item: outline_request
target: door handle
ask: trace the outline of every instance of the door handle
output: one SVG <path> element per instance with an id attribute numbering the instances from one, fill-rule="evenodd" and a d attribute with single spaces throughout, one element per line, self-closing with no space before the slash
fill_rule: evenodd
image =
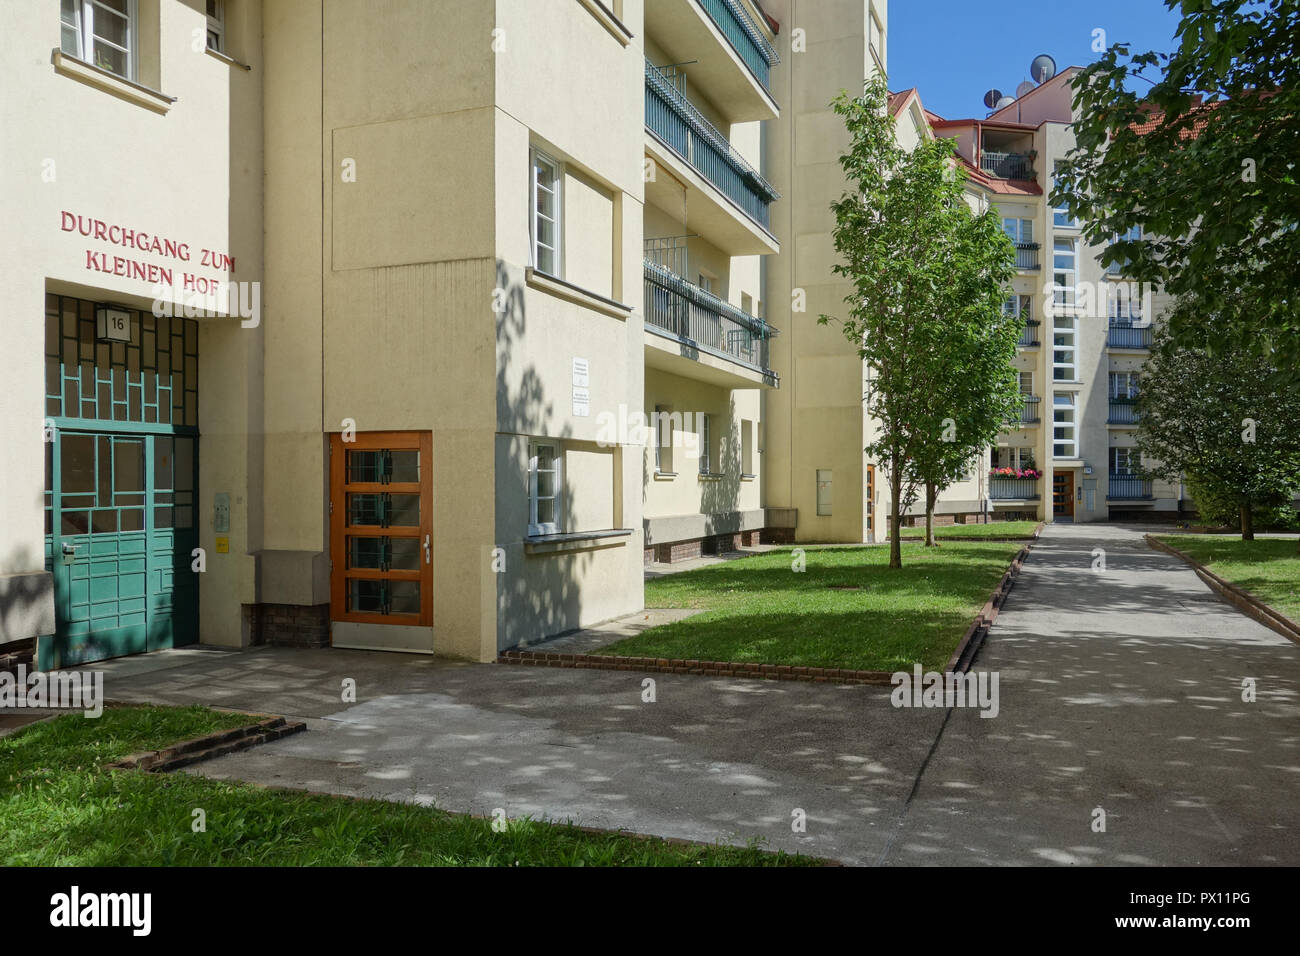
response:
<path id="1" fill-rule="evenodd" d="M 431 558 L 430 535 L 426 533 L 423 544 L 425 560 L 426 564 L 431 564 Z"/>
<path id="2" fill-rule="evenodd" d="M 65 542 L 61 546 L 61 552 L 65 555 L 74 555 L 76 550 L 76 545 Z"/>

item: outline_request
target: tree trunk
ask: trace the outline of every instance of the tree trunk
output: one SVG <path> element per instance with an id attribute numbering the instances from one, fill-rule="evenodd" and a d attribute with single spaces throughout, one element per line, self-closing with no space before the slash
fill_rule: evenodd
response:
<path id="1" fill-rule="evenodd" d="M 1240 523 L 1241 537 L 1243 541 L 1253 541 L 1255 538 L 1253 524 L 1253 515 L 1250 501 L 1245 501 L 1240 506 Z"/>
<path id="2" fill-rule="evenodd" d="M 893 472 L 891 484 L 891 505 L 892 517 L 890 537 L 890 551 L 889 568 L 901 568 L 901 514 L 900 516 L 902 470 L 900 456 L 896 455 L 893 460 Z"/>
<path id="3" fill-rule="evenodd" d="M 934 483 L 926 482 L 926 522 L 925 547 L 934 547 L 935 543 L 933 535 L 933 515 L 936 497 Z"/>

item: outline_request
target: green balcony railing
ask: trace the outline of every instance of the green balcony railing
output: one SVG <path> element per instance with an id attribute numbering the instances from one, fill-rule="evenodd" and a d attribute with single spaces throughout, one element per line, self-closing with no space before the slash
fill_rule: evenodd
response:
<path id="1" fill-rule="evenodd" d="M 1148 500 L 1153 498 L 1152 481 L 1137 476 L 1112 474 L 1109 478 L 1108 498 L 1115 500 Z"/>
<path id="2" fill-rule="evenodd" d="M 657 263 L 647 260 L 644 264 L 644 312 L 647 325 L 719 356 L 730 359 L 761 373 L 768 384 L 779 385 L 778 375 L 769 368 L 769 341 L 775 330 L 761 319 L 751 315 L 707 292 Z"/>
<path id="3" fill-rule="evenodd" d="M 776 51 L 759 30 L 738 0 L 697 0 L 700 6 L 708 15 L 765 90 L 770 90 L 770 67 L 780 61 Z"/>
<path id="4" fill-rule="evenodd" d="M 769 205 L 780 197 L 773 187 L 736 152 L 725 138 L 658 68 L 647 60 L 645 66 L 646 90 L 646 127 L 712 184 L 729 200 L 766 231 L 770 231 Z"/>

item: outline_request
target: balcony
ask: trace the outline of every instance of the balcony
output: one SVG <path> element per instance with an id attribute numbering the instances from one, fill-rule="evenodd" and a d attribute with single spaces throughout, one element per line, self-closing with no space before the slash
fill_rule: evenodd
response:
<path id="1" fill-rule="evenodd" d="M 1130 501 L 1153 500 L 1151 480 L 1129 475 L 1113 475 L 1109 476 L 1109 487 L 1108 496 L 1109 500 Z"/>
<path id="2" fill-rule="evenodd" d="M 1019 419 L 1021 425 L 1039 424 L 1041 420 L 1039 410 L 1041 399 L 1038 395 L 1022 394 L 1022 404 Z"/>
<path id="3" fill-rule="evenodd" d="M 681 214 L 683 185 L 686 190 L 686 207 L 691 210 L 690 228 L 732 255 L 758 255 L 779 252 L 779 246 L 771 233 L 769 206 L 780 194 L 743 158 L 664 73 L 648 61 L 645 65 L 647 152 L 666 175 L 658 169 L 646 184 L 646 201 L 670 213 Z"/>
<path id="4" fill-rule="evenodd" d="M 1108 348 L 1142 350 L 1149 350 L 1152 343 L 1152 327 L 1148 325 L 1135 325 L 1133 318 L 1125 319 L 1112 317 L 1109 324 L 1107 338 L 1107 344 Z"/>
<path id="5" fill-rule="evenodd" d="M 991 475 L 989 479 L 989 498 L 994 501 L 1024 501 L 1037 500 L 1040 496 L 1038 488 L 1039 478 L 1018 478 L 1002 477 Z"/>
<path id="6" fill-rule="evenodd" d="M 1005 179 L 1032 180 L 1037 177 L 1033 166 L 1033 157 L 1026 153 L 982 151 L 980 158 L 980 169 L 994 177 Z"/>
<path id="7" fill-rule="evenodd" d="M 1015 242 L 1016 256 L 1016 268 L 1023 271 L 1036 271 L 1041 268 L 1039 257 L 1040 244 L 1035 242 Z"/>
<path id="8" fill-rule="evenodd" d="M 677 63 L 689 63 L 692 82 L 732 123 L 769 120 L 779 117 L 779 107 L 771 92 L 771 67 L 781 60 L 758 23 L 751 17 L 742 0 L 655 0 L 645 4 L 644 18 L 647 35 Z"/>
<path id="9" fill-rule="evenodd" d="M 1135 398 L 1121 397 L 1112 396 L 1109 401 L 1109 410 L 1107 424 L 1118 425 L 1134 425 L 1138 423 L 1139 417 Z"/>
<path id="10" fill-rule="evenodd" d="M 647 259 L 644 263 L 644 301 L 647 365 L 677 374 L 732 388 L 779 387 L 779 377 L 769 366 L 769 341 L 776 331 L 762 320 L 741 310 L 682 278 L 659 263 Z"/>
<path id="11" fill-rule="evenodd" d="M 1030 319 L 1026 319 L 1018 342 L 1018 346 L 1023 348 L 1032 347 L 1040 346 L 1039 331 L 1042 322 Z"/>

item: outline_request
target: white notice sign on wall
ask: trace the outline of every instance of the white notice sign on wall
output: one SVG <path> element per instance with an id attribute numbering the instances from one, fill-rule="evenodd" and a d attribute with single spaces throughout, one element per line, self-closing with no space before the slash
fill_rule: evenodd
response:
<path id="1" fill-rule="evenodd" d="M 589 417 L 590 411 L 589 376 L 589 363 L 586 358 L 574 357 L 572 361 L 572 408 L 574 417 Z"/>

